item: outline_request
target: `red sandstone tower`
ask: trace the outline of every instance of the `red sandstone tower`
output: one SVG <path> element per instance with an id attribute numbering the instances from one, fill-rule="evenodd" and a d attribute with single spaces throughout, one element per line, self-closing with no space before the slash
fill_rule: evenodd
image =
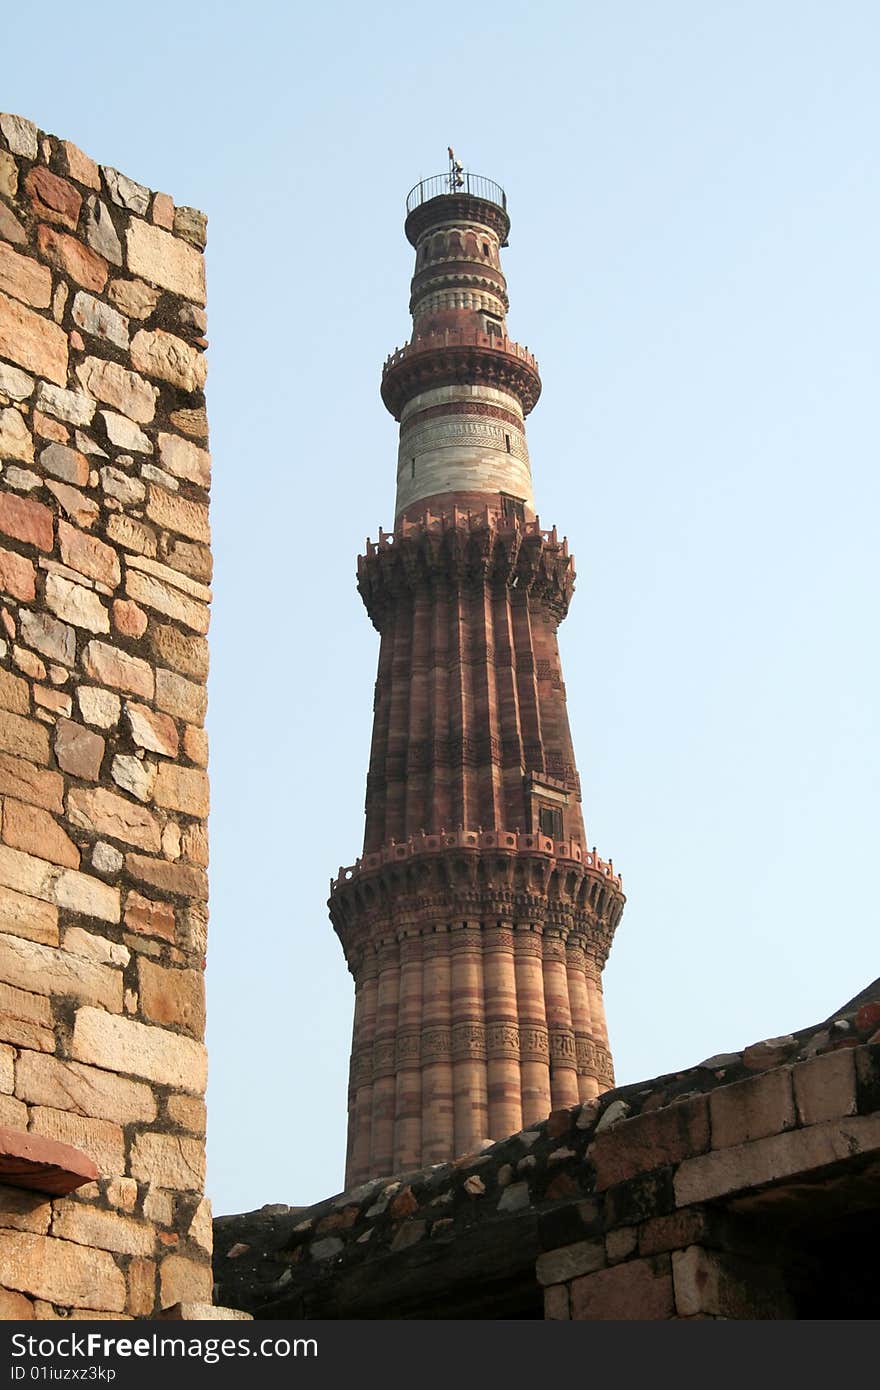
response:
<path id="1" fill-rule="evenodd" d="M 406 236 L 417 252 L 411 291 L 412 339 L 384 364 L 381 398 L 400 425 L 395 525 L 358 560 L 358 587 L 380 639 L 363 856 L 333 882 L 328 907 L 357 987 L 349 1093 L 348 1187 L 370 1177 L 449 1160 L 613 1086 L 600 979 L 624 901 L 619 876 L 587 846 L 556 634 L 573 592 L 575 571 L 565 540 L 542 528 L 535 509 L 524 421 L 542 390 L 535 358 L 506 335 L 508 298 L 499 255 L 510 231 L 505 192 L 495 183 L 463 172 L 450 153 L 450 172 L 419 183 L 407 198 Z"/>

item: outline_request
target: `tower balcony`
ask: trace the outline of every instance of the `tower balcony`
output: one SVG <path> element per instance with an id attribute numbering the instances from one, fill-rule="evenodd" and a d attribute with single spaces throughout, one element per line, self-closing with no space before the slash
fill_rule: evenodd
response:
<path id="1" fill-rule="evenodd" d="M 387 409 L 398 421 L 406 403 L 417 394 L 444 385 L 482 383 L 514 394 L 520 401 L 524 415 L 532 410 L 540 397 L 541 383 L 537 360 L 529 350 L 506 337 L 467 329 L 445 329 L 440 331 L 417 336 L 389 356 L 383 367 L 381 394 Z"/>
<path id="2" fill-rule="evenodd" d="M 501 245 L 506 246 L 510 227 L 505 190 L 497 183 L 483 176 L 462 172 L 460 186 L 453 186 L 450 175 L 446 172 L 419 181 L 407 195 L 405 233 L 411 244 L 415 247 L 420 236 L 431 226 L 461 218 L 491 227 L 497 232 Z"/>

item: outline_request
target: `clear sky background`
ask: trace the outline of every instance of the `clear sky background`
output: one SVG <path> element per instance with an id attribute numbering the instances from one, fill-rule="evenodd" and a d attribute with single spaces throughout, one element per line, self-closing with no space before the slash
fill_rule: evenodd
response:
<path id="1" fill-rule="evenodd" d="M 404 196 L 419 177 L 442 171 L 451 142 L 467 167 L 506 186 L 513 226 L 506 258 L 512 335 L 538 354 L 545 392 L 528 425 L 538 512 L 568 536 L 578 564 L 577 595 L 559 636 L 590 840 L 622 870 L 628 901 L 606 974 L 606 1003 L 619 1083 L 638 1081 L 821 1019 L 878 974 L 878 176 L 880 8 L 871 0 L 645 0 L 448 7 L 397 3 L 45 3 L 4 9 L 2 106 L 207 215 L 215 585 L 209 715 L 213 801 L 209 971 L 209 1189 L 217 1213 L 316 1201 L 341 1189 L 353 988 L 325 909 L 330 876 L 359 855 L 378 641 L 354 588 L 356 554 L 393 518 L 396 430 L 377 393 L 384 356 L 407 338 L 412 251 L 403 237 Z"/>

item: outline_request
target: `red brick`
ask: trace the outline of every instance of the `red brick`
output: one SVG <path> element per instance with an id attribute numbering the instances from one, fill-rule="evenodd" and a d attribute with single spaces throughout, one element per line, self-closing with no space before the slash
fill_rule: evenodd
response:
<path id="1" fill-rule="evenodd" d="M 682 1160 L 707 1151 L 710 1143 L 708 1105 L 705 1095 L 689 1101 L 667 1106 L 659 1110 L 624 1120 L 613 1127 L 596 1135 L 587 1152 L 596 1167 L 596 1189 L 600 1191 L 647 1171 L 676 1164 Z"/>
<path id="2" fill-rule="evenodd" d="M 59 766 L 65 771 L 84 780 L 97 781 L 104 753 L 105 740 L 99 735 L 81 725 L 66 719 L 59 719 L 55 741 L 55 752 Z"/>
<path id="3" fill-rule="evenodd" d="M 38 245 L 41 256 L 52 265 L 64 271 L 82 287 L 97 292 L 102 291 L 109 275 L 106 261 L 89 248 L 70 236 L 45 225 L 38 227 Z M 65 379 L 58 383 L 64 385 Z"/>
<path id="4" fill-rule="evenodd" d="M 176 934 L 174 909 L 170 904 L 163 902 L 155 902 L 132 891 L 127 895 L 124 918 L 125 925 L 131 930 L 144 935 L 153 936 L 173 941 Z"/>
<path id="5" fill-rule="evenodd" d="M 711 1093 L 710 1108 L 713 1149 L 721 1149 L 759 1139 L 793 1128 L 796 1124 L 791 1079 L 791 1067 L 782 1067 L 724 1087 L 720 1087 Z"/>
<path id="6" fill-rule="evenodd" d="M 33 408 L 32 419 L 34 433 L 39 437 L 63 444 L 67 442 L 70 436 L 67 427 L 60 422 L 44 414 L 39 409 Z"/>
<path id="7" fill-rule="evenodd" d="M 860 1007 L 855 1016 L 854 1022 L 856 1030 L 861 1034 L 872 1033 L 880 1022 L 880 1002 L 868 1002 Z"/>
<path id="8" fill-rule="evenodd" d="M 52 512 L 40 503 L 8 493 L 1 493 L 0 498 L 0 531 L 18 540 L 35 546 L 42 551 L 51 552 L 54 545 Z"/>
<path id="9" fill-rule="evenodd" d="M 65 140 L 62 144 L 62 151 L 66 164 L 67 173 L 70 177 L 95 190 L 100 190 L 100 174 L 97 164 L 75 145 Z"/>
<path id="10" fill-rule="evenodd" d="M 565 1108 L 555 1110 L 551 1112 L 546 1123 L 546 1132 L 549 1138 L 562 1138 L 571 1132 L 574 1117 L 572 1109 Z"/>
<path id="11" fill-rule="evenodd" d="M 393 1199 L 390 1206 L 390 1213 L 392 1218 L 397 1220 L 410 1215 L 417 1211 L 419 1205 L 410 1186 L 405 1186 Z"/>
<path id="12" fill-rule="evenodd" d="M 129 636 L 136 639 L 141 637 L 146 630 L 148 621 L 146 614 L 137 604 L 129 600 L 114 600 L 112 606 L 112 621 L 114 630 L 123 635 Z"/>
<path id="13" fill-rule="evenodd" d="M 24 186 L 30 197 L 36 214 L 48 220 L 76 230 L 83 198 L 74 186 L 42 166 L 36 166 L 29 171 L 24 181 Z"/>
<path id="14" fill-rule="evenodd" d="M 195 898 L 207 903 L 207 874 L 193 865 L 172 864 L 166 859 L 147 859 L 147 855 L 126 855 L 125 868 L 132 878 L 146 884 L 160 892 L 170 892 L 182 898 Z"/>
<path id="15" fill-rule="evenodd" d="M 668 1256 L 658 1256 L 629 1262 L 573 1280 L 571 1286 L 571 1315 L 573 1320 L 664 1320 L 674 1316 L 673 1280 Z"/>
<path id="16" fill-rule="evenodd" d="M 120 566 L 116 552 L 102 541 L 83 532 L 62 519 L 58 522 L 58 536 L 62 560 L 65 564 L 83 574 L 112 588 L 120 583 Z"/>
<path id="17" fill-rule="evenodd" d="M 14 252 L 5 242 L 0 241 L 0 290 L 36 308 L 47 308 L 51 302 L 52 284 L 50 272 L 31 257 Z"/>

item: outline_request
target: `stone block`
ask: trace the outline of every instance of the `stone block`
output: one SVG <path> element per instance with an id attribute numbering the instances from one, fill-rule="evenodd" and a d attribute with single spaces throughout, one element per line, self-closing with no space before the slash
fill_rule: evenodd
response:
<path id="1" fill-rule="evenodd" d="M 113 728 L 118 722 L 121 711 L 121 702 L 119 696 L 98 687 L 80 685 L 77 690 L 77 698 L 83 719 L 88 723 L 104 729 Z"/>
<path id="2" fill-rule="evenodd" d="M 8 888 L 0 888 L 0 932 L 18 936 L 48 945 L 58 946 L 58 908 Z"/>
<path id="3" fill-rule="evenodd" d="M 209 795 L 207 774 L 202 770 L 184 767 L 169 763 L 162 763 L 159 768 L 154 793 L 154 799 L 157 805 L 193 816 L 203 818 L 207 816 L 209 808 Z"/>
<path id="4" fill-rule="evenodd" d="M 163 488 L 152 485 L 148 488 L 147 513 L 148 518 L 164 529 L 179 533 L 193 540 L 208 543 L 210 539 L 210 533 L 207 504 L 187 500 Z"/>
<path id="5" fill-rule="evenodd" d="M 30 706 L 28 682 L 0 668 L 0 708 L 15 713 L 25 715 L 29 713 Z"/>
<path id="6" fill-rule="evenodd" d="M 793 1068 L 794 1095 L 800 1124 L 807 1126 L 855 1114 L 857 1110 L 855 1066 L 852 1050 L 848 1049 L 822 1055 Z"/>
<path id="7" fill-rule="evenodd" d="M 142 328 L 131 341 L 131 357 L 134 367 L 148 376 L 165 381 L 187 394 L 203 390 L 207 373 L 207 363 L 204 354 L 184 340 L 162 329 L 151 331 Z"/>
<path id="8" fill-rule="evenodd" d="M 84 454 L 62 443 L 50 443 L 40 454 L 39 461 L 41 467 L 54 477 L 82 488 L 88 484 L 90 470 L 88 461 Z"/>
<path id="9" fill-rule="evenodd" d="M 668 1215 L 652 1218 L 638 1228 L 639 1253 L 644 1256 L 673 1251 L 702 1240 L 708 1235 L 708 1225 L 705 1213 L 699 1208 L 691 1208 Z"/>
<path id="10" fill-rule="evenodd" d="M 648 1171 L 677 1163 L 684 1158 L 705 1152 L 709 1147 L 710 1139 L 707 1097 L 699 1096 L 692 1100 L 626 1119 L 596 1135 L 586 1152 L 596 1169 L 596 1190 L 600 1191 Z"/>
<path id="11" fill-rule="evenodd" d="M 204 1034 L 205 1020 L 204 979 L 201 971 L 185 969 L 169 969 L 155 963 L 146 957 L 141 957 L 138 962 L 139 997 L 142 1012 L 151 1022 L 179 1027 L 200 1040 Z"/>
<path id="12" fill-rule="evenodd" d="M 203 681 L 207 678 L 209 661 L 208 646 L 203 637 L 181 632 L 177 627 L 155 622 L 150 633 L 150 647 L 160 664 L 169 666 L 198 681 Z"/>
<path id="13" fill-rule="evenodd" d="M 0 291 L 0 355 L 37 376 L 43 377 L 60 386 L 66 386 L 68 362 L 68 343 L 66 334 L 57 324 Z M 47 227 L 40 231 L 51 232 Z"/>
<path id="14" fill-rule="evenodd" d="M 35 214 L 42 219 L 76 230 L 82 203 L 82 196 L 73 184 L 44 167 L 38 165 L 29 170 L 24 180 L 24 187 L 31 200 Z"/>
<path id="15" fill-rule="evenodd" d="M 0 1189 L 0 1228 L 15 1230 L 28 1231 L 35 1234 L 48 1234 L 51 1218 L 51 1205 L 45 1192 L 4 1185 Z M 33 1152 L 39 1154 L 39 1146 L 35 1145 Z"/>
<path id="16" fill-rule="evenodd" d="M 27 463 L 34 463 L 34 448 L 31 433 L 20 412 L 14 408 L 0 409 L 0 460 L 16 460 Z"/>
<path id="17" fill-rule="evenodd" d="M 145 612 L 135 603 L 128 600 L 114 600 L 112 605 L 111 614 L 112 625 L 115 632 L 137 639 L 144 635 L 148 625 L 148 618 Z"/>
<path id="18" fill-rule="evenodd" d="M 133 217 L 126 234 L 128 268 L 133 274 L 174 293 L 201 304 L 205 304 L 205 281 L 203 256 L 194 247 L 163 230 Z"/>
<path id="19" fill-rule="evenodd" d="M 141 1133 L 134 1136 L 131 1157 L 131 1175 L 142 1181 L 155 1182 L 165 1189 L 200 1192 L 204 1189 L 205 1169 L 205 1152 L 203 1141 L 175 1135 Z"/>
<path id="20" fill-rule="evenodd" d="M 43 1106 L 58 1110 L 69 1110 L 87 1117 L 111 1121 L 118 1125 L 154 1123 L 157 1112 L 156 1100 L 150 1087 L 141 1082 L 134 1082 L 107 1070 L 28 1051 L 22 1051 L 16 1065 L 15 1095 L 29 1104 Z"/>
<path id="21" fill-rule="evenodd" d="M 130 930 L 144 935 L 157 937 L 174 942 L 176 934 L 174 906 L 163 902 L 154 902 L 133 891 L 127 895 L 124 922 Z"/>
<path id="22" fill-rule="evenodd" d="M 24 643 L 40 652 L 51 660 L 70 668 L 74 663 L 76 652 L 76 638 L 74 629 L 43 613 L 21 611 L 20 616 L 21 636 Z"/>
<path id="23" fill-rule="evenodd" d="M 77 1010 L 72 1041 L 72 1056 L 79 1061 L 172 1087 L 199 1096 L 204 1093 L 207 1078 L 206 1053 L 203 1045 L 189 1038 L 86 1006 Z"/>
<path id="24" fill-rule="evenodd" d="M 112 343 L 123 351 L 127 351 L 129 344 L 129 333 L 126 319 L 115 309 L 84 291 L 79 291 L 75 296 L 72 308 L 72 318 L 79 328 L 89 335 Z M 100 239 L 103 244 L 94 246 L 109 259 L 114 259 L 108 252 L 113 250 L 110 235 L 115 239 L 115 233 L 107 216 L 102 217 L 102 205 L 95 200 L 90 210 L 91 220 L 89 229 L 92 233 L 93 244 Z"/>
<path id="25" fill-rule="evenodd" d="M 0 1231 L 0 1279 L 8 1287 L 57 1304 L 97 1310 L 120 1311 L 124 1308 L 126 1292 L 124 1278 L 110 1253 L 55 1238 L 20 1232 Z"/>
<path id="26" fill-rule="evenodd" d="M 0 934 L 0 976 L 8 985 L 37 994 L 56 995 L 96 1005 L 103 1009 L 118 1012 L 122 1010 L 122 975 L 118 969 L 98 964 L 70 954 L 66 951 L 13 935 Z"/>
<path id="27" fill-rule="evenodd" d="M 0 795 L 12 796 L 19 801 L 29 802 L 33 806 L 43 806 L 43 810 L 53 810 L 60 816 L 64 809 L 64 778 L 42 767 L 36 767 L 22 758 L 13 758 L 7 753 L 0 753 Z"/>
<path id="28" fill-rule="evenodd" d="M 545 1286 L 569 1281 L 578 1276 L 592 1273 L 605 1267 L 606 1259 L 604 1243 L 601 1239 L 593 1241 L 581 1241 L 540 1255 L 537 1261 L 536 1272 L 539 1283 Z"/>
<path id="29" fill-rule="evenodd" d="M 759 1139 L 793 1128 L 796 1124 L 790 1067 L 780 1067 L 730 1085 L 716 1088 L 709 1098 L 713 1149 L 721 1149 Z"/>
<path id="30" fill-rule="evenodd" d="M 783 1133 L 711 1153 L 683 1162 L 675 1175 L 674 1186 L 677 1205 L 684 1206 L 788 1178 L 807 1174 L 860 1153 L 873 1153 L 880 1148 L 880 1114 L 869 1116 L 859 1116 Z"/>
<path id="31" fill-rule="evenodd" d="M 114 362 L 103 358 L 88 357 L 75 368 L 77 377 L 86 392 L 137 424 L 147 424 L 154 419 L 157 389 L 141 376 Z"/>
<path id="32" fill-rule="evenodd" d="M 204 1137 L 206 1130 L 206 1107 L 204 1101 L 196 1097 L 177 1094 L 173 1094 L 168 1097 L 167 1109 L 168 1116 L 171 1123 L 199 1137 Z"/>
<path id="33" fill-rule="evenodd" d="M 123 1216 L 118 1213 L 70 1201 L 61 1205 L 52 1225 L 52 1235 L 80 1244 L 125 1255 L 148 1256 L 152 1254 L 155 1242 L 154 1228 L 148 1224 Z"/>
<path id="34" fill-rule="evenodd" d="M 190 898 L 206 902 L 208 898 L 207 876 L 201 868 L 183 863 L 171 863 L 130 853 L 126 858 L 126 871 L 134 880 L 165 894 Z"/>
<path id="35" fill-rule="evenodd" d="M 82 1151 L 94 1162 L 101 1177 L 121 1176 L 125 1171 L 125 1148 L 123 1132 L 120 1126 L 112 1122 L 82 1116 L 66 1110 L 35 1106 L 30 1108 L 30 1133 L 43 1136 Z"/>
<path id="36" fill-rule="evenodd" d="M 572 1320 L 664 1320 L 674 1316 L 673 1283 L 669 1257 L 662 1255 L 628 1262 L 573 1280 L 570 1290 Z"/>
<path id="37" fill-rule="evenodd" d="M 78 778 L 90 781 L 98 781 L 106 741 L 92 730 L 68 719 L 59 719 L 56 726 L 55 753 L 58 764 L 65 771 Z"/>
<path id="38" fill-rule="evenodd" d="M 35 1315 L 33 1303 L 23 1295 L 8 1290 L 0 1289 L 0 1320 L 7 1321 L 18 1321 L 33 1320 Z"/>
<path id="39" fill-rule="evenodd" d="M 200 634 L 206 633 L 209 625 L 209 611 L 205 605 L 194 600 L 170 585 L 163 583 L 152 575 L 129 568 L 126 577 L 126 592 L 128 596 L 146 607 L 173 619 Z"/>
<path id="40" fill-rule="evenodd" d="M 134 742 L 141 748 L 159 753 L 166 757 L 176 758 L 179 744 L 177 729 L 173 720 L 167 715 L 153 711 L 147 707 L 135 702 L 126 702 L 125 712 Z"/>
<path id="41" fill-rule="evenodd" d="M 0 549 L 0 590 L 24 602 L 33 602 L 35 595 L 35 570 L 31 561 L 15 552 Z"/>
<path id="42" fill-rule="evenodd" d="M 161 847 L 161 826 L 153 813 L 146 808 L 104 788 L 73 788 L 68 795 L 68 814 L 71 824 L 143 849 L 158 852 Z"/>
<path id="43" fill-rule="evenodd" d="M 156 1265 L 154 1260 L 136 1257 L 129 1262 L 127 1273 L 127 1283 L 128 1289 L 126 1309 L 134 1318 L 150 1318 L 154 1312 L 156 1291 Z"/>
<path id="44" fill-rule="evenodd" d="M 153 670 L 147 663 L 123 651 L 93 639 L 87 646 L 84 658 L 85 670 L 93 679 L 113 688 L 137 695 L 152 701 L 155 683 Z"/>
<path id="45" fill-rule="evenodd" d="M 53 519 L 51 510 L 40 503 L 5 492 L 0 495 L 0 532 L 50 553 L 54 546 Z"/>
<path id="46" fill-rule="evenodd" d="M 207 691 L 203 685 L 197 684 L 174 672 L 159 668 L 155 674 L 155 700 L 160 709 L 188 723 L 198 726 L 203 724 L 207 707 Z"/>
<path id="47" fill-rule="evenodd" d="M 17 757 L 39 763 L 46 764 L 49 760 L 49 736 L 45 725 L 5 711 L 0 711 L 0 749 Z"/>
<path id="48" fill-rule="evenodd" d="M 686 1249 L 672 1253 L 672 1262 L 676 1310 L 679 1317 L 709 1316 L 742 1320 L 795 1317 L 794 1307 L 782 1288 L 781 1280 L 763 1263 L 759 1264 L 725 1253 L 708 1250 L 693 1244 Z"/>
<path id="49" fill-rule="evenodd" d="M 160 458 L 163 467 L 175 476 L 192 482 L 207 489 L 210 485 L 211 470 L 210 453 L 176 434 L 159 433 L 158 439 Z"/>
<path id="50" fill-rule="evenodd" d="M 0 241 L 0 290 L 34 308 L 48 308 L 51 302 L 52 280 L 50 271 L 30 257 L 16 252 L 4 241 Z"/>
<path id="51" fill-rule="evenodd" d="M 3 805 L 2 837 L 5 844 L 57 864 L 78 869 L 81 856 L 77 847 L 48 811 L 6 798 Z"/>
<path id="52" fill-rule="evenodd" d="M 119 560 L 113 548 L 60 519 L 58 526 L 58 537 L 62 560 L 69 567 L 90 578 L 113 588 L 118 586 L 121 578 Z"/>

